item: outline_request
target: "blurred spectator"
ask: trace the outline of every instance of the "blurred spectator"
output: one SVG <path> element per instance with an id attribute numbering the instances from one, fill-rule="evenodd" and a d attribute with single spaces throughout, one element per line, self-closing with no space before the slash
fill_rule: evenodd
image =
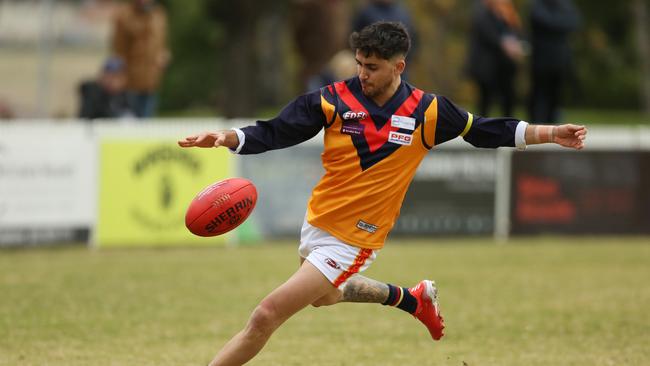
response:
<path id="1" fill-rule="evenodd" d="M 124 62 L 118 58 L 109 58 L 105 63 L 97 80 L 86 81 L 81 84 L 79 89 L 80 97 L 80 104 L 79 117 L 85 119 L 108 118 L 119 118 L 134 117 L 134 112 L 125 89 L 127 80 L 124 70 Z"/>
<path id="2" fill-rule="evenodd" d="M 378 21 L 392 21 L 401 22 L 407 29 L 411 38 L 411 48 L 409 52 L 409 58 L 413 60 L 413 56 L 417 54 L 418 46 L 418 33 L 411 17 L 409 10 L 403 6 L 399 0 L 368 0 L 368 3 L 359 10 L 352 19 L 352 31 L 359 31 L 369 25 Z M 402 79 L 407 80 L 408 62 L 407 69 L 402 75 Z"/>
<path id="3" fill-rule="evenodd" d="M 307 91 L 311 91 L 334 82 L 347 79 L 356 76 L 357 68 L 355 57 L 351 50 L 346 49 L 338 52 L 328 63 L 322 72 L 309 78 L 307 85 Z"/>
<path id="4" fill-rule="evenodd" d="M 157 107 L 157 91 L 164 71 L 170 59 L 170 54 L 166 45 L 167 21 L 166 11 L 154 0 L 132 0 L 123 6 L 117 9 L 114 20 L 114 31 L 112 43 L 114 54 L 122 58 L 126 63 L 127 87 L 137 117 L 146 118 L 154 115 Z"/>
<path id="5" fill-rule="evenodd" d="M 8 102 L 0 98 L 0 120 L 6 120 L 14 118 L 14 114 Z"/>
<path id="6" fill-rule="evenodd" d="M 532 48 L 531 89 L 529 104 L 529 114 L 530 122 L 539 123 L 559 123 L 559 113 L 563 85 L 567 79 L 572 79 L 573 73 L 573 64 L 571 48 L 569 44 L 569 35 L 578 28 L 581 21 L 579 13 L 571 0 L 534 0 L 531 9 L 531 44 Z"/>
<path id="7" fill-rule="evenodd" d="M 495 94 L 499 96 L 503 116 L 511 116 L 515 99 L 514 82 L 517 70 L 517 63 L 524 58 L 524 48 L 521 39 L 522 24 L 511 0 L 478 0 L 476 6 L 472 20 L 468 61 L 468 69 L 470 77 L 476 82 L 479 90 L 479 114 L 487 117 Z"/>
<path id="8" fill-rule="evenodd" d="M 347 30 L 347 19 L 342 21 L 345 11 L 345 3 L 341 0 L 292 0 L 291 5 L 291 28 L 297 51 L 302 62 L 299 78 L 300 86 L 302 90 L 308 89 L 309 80 L 321 73 L 331 58 L 340 50 L 348 47 L 344 40 Z"/>

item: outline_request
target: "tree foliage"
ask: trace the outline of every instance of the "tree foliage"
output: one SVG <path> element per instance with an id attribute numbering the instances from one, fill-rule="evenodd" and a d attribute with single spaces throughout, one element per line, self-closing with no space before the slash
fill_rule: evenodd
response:
<path id="1" fill-rule="evenodd" d="M 590 106 L 624 108 L 638 108 L 640 104 L 640 61 L 637 51 L 634 24 L 631 3 L 627 1 L 613 2 L 597 2 L 586 0 L 575 1 L 582 11 L 584 23 L 582 29 L 575 39 L 577 83 L 579 83 L 578 103 L 585 106 Z"/>
<path id="2" fill-rule="evenodd" d="M 281 106 L 299 91 L 294 82 L 300 72 L 300 65 L 291 34 L 291 10 L 296 4 L 314 0 L 292 0 L 270 1 L 242 0 L 235 1 L 217 0 L 166 0 L 170 22 L 170 40 L 173 56 L 162 90 L 162 107 L 166 110 L 176 111 L 198 107 L 214 109 L 227 116 L 252 117 L 265 108 Z M 583 15 L 583 26 L 573 37 L 576 60 L 575 77 L 571 82 L 574 87 L 570 104 L 588 107 L 625 108 L 639 108 L 642 73 L 632 6 L 630 1 L 610 2 L 574 0 Z M 463 70 L 472 5 L 476 0 L 403 0 L 404 4 L 411 10 L 420 32 L 420 47 L 417 58 L 409 61 L 413 66 L 412 78 L 419 87 L 446 95 L 465 103 L 472 102 L 472 89 L 464 77 Z M 526 25 L 529 0 L 514 0 Z M 525 66 L 520 74 L 520 95 L 523 102 L 527 87 L 527 74 Z M 363 1 L 339 1 L 352 13 Z M 349 21 L 341 17 L 340 22 Z"/>
<path id="3" fill-rule="evenodd" d="M 169 43 L 172 54 L 172 60 L 167 71 L 161 92 L 161 106 L 164 111 L 175 111 L 196 108 L 213 108 L 217 100 L 216 90 L 220 79 L 217 74 L 218 67 L 220 62 L 218 46 L 225 37 L 223 28 L 216 25 L 209 18 L 205 8 L 206 1 L 200 0 L 192 1 L 168 0 L 163 3 L 167 7 L 169 22 Z"/>

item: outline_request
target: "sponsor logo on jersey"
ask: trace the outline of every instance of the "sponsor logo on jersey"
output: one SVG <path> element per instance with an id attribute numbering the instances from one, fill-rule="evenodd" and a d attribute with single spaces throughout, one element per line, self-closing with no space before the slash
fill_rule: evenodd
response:
<path id="1" fill-rule="evenodd" d="M 414 118 L 403 116 L 396 115 L 392 115 L 391 118 L 391 126 L 403 129 L 412 130 L 414 130 L 416 125 L 416 121 Z"/>
<path id="2" fill-rule="evenodd" d="M 325 263 L 331 267 L 336 269 L 340 269 L 341 268 L 339 264 L 335 261 L 329 257 L 324 259 Z"/>
<path id="3" fill-rule="evenodd" d="M 370 233 L 374 233 L 378 230 L 378 226 L 362 221 L 364 220 L 359 220 L 357 223 L 356 227 L 362 230 L 366 231 Z"/>
<path id="4" fill-rule="evenodd" d="M 341 133 L 349 135 L 363 135 L 364 131 L 364 125 L 358 122 L 354 121 L 355 122 L 344 122 L 342 125 L 341 129 Z"/>
<path id="5" fill-rule="evenodd" d="M 412 143 L 413 138 L 411 135 L 392 131 L 389 133 L 388 142 L 389 142 L 402 145 L 411 145 Z"/>
<path id="6" fill-rule="evenodd" d="M 342 117 L 344 121 L 355 120 L 362 120 L 366 118 L 367 118 L 367 113 L 366 113 L 362 111 L 348 111 L 344 113 Z"/>

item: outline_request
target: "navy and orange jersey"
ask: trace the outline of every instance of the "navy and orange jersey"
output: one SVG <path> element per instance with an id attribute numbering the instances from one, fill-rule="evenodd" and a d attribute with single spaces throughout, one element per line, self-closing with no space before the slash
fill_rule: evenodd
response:
<path id="1" fill-rule="evenodd" d="M 278 117 L 267 121 L 258 121 L 256 125 L 242 128 L 245 138 L 239 154 L 253 154 L 294 145 L 312 138 L 325 128 L 322 158 L 325 174 L 313 190 L 307 209 L 307 220 L 312 225 L 326 231 L 343 242 L 363 248 L 380 249 L 398 216 L 406 191 L 422 159 L 433 147 L 460 136 L 476 147 L 495 148 L 501 146 L 515 146 L 515 133 L 519 120 L 508 118 L 487 118 L 475 116 L 458 107 L 445 97 L 425 93 L 403 81 L 391 99 L 381 107 L 362 94 L 359 78 L 352 79 L 335 83 L 297 98 L 282 110 Z"/>

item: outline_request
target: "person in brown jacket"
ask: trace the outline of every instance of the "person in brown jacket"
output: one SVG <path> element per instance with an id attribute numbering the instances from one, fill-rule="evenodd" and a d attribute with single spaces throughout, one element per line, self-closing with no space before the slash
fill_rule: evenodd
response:
<path id="1" fill-rule="evenodd" d="M 170 59 L 170 54 L 166 44 L 167 18 L 164 8 L 153 0 L 132 0 L 117 9 L 114 19 L 114 32 L 112 42 L 112 53 L 126 61 L 127 86 L 137 118 L 146 118 L 154 115 L 157 104 L 157 91 L 165 69 Z"/>

